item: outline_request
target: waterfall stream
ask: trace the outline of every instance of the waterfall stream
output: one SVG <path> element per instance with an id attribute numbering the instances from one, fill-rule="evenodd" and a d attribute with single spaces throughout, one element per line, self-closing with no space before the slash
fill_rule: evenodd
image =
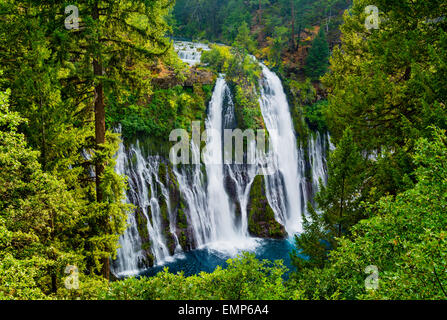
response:
<path id="1" fill-rule="evenodd" d="M 207 45 L 200 43 L 194 43 L 182 41 L 176 41 L 174 44 L 174 48 L 178 55 L 180 59 L 184 62 L 188 63 L 188 65 L 193 66 L 199 63 L 201 59 L 201 55 L 202 51 L 206 51 L 210 49 Z"/>
<path id="2" fill-rule="evenodd" d="M 172 175 L 183 203 L 187 224 L 186 231 L 191 239 L 190 249 L 203 248 L 233 256 L 241 250 L 254 250 L 261 241 L 249 235 L 247 209 L 249 204 L 251 187 L 255 178 L 263 169 L 256 164 L 228 164 L 223 162 L 223 129 L 233 129 L 237 126 L 231 90 L 221 75 L 217 80 L 208 109 L 205 127 L 207 131 L 206 148 L 202 150 L 191 141 L 190 146 L 193 159 L 202 159 L 204 163 L 172 167 Z M 269 134 L 274 173 L 264 175 L 266 197 L 276 219 L 290 235 L 301 231 L 301 217 L 307 202 L 317 192 L 319 179 L 326 180 L 326 148 L 331 139 L 318 133 L 309 137 L 307 151 L 298 145 L 286 96 L 281 82 L 277 75 L 261 64 L 263 75 L 260 84 L 260 107 Z M 135 205 L 138 209 L 128 216 L 129 227 L 121 237 L 116 259 L 112 264 L 112 271 L 118 276 L 134 274 L 146 268 L 145 260 L 149 251 L 154 266 L 172 261 L 175 256 L 182 257 L 182 252 L 176 222 L 178 210 L 174 205 L 166 177 L 160 177 L 160 165 L 164 161 L 161 156 L 145 154 L 139 140 L 127 147 L 121 144 L 117 157 L 116 172 L 128 177 L 129 188 L 126 201 Z M 206 50 L 206 46 L 176 43 L 177 52 L 184 61 L 192 65 L 200 61 L 200 50 Z M 144 247 L 140 232 L 145 234 L 150 245 Z M 306 165 L 310 166 L 311 183 L 306 177 Z M 141 219 L 145 220 L 145 225 L 141 227 Z"/>
<path id="3" fill-rule="evenodd" d="M 262 82 L 260 103 L 263 116 L 267 129 L 270 135 L 274 154 L 274 159 L 277 171 L 275 174 L 266 176 L 267 197 L 271 206 L 275 213 L 277 219 L 286 229 L 289 234 L 301 231 L 301 214 L 304 209 L 303 199 L 307 199 L 305 184 L 303 152 L 297 148 L 293 124 L 286 95 L 283 88 L 279 77 L 271 71 L 264 65 L 262 65 L 264 81 Z"/>

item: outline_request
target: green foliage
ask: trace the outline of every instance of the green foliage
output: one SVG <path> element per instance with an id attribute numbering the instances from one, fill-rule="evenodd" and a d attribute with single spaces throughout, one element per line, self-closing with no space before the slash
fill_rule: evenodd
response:
<path id="1" fill-rule="evenodd" d="M 345 128 L 350 126 L 361 149 L 370 154 L 377 152 L 385 157 L 381 163 L 386 168 L 371 171 L 371 181 L 379 195 L 392 194 L 404 190 L 408 185 L 405 179 L 411 178 L 414 167 L 411 160 L 415 142 L 421 137 L 426 137 L 428 133 L 427 127 L 432 124 L 442 128 L 447 128 L 445 105 L 446 87 L 446 57 L 447 39 L 444 20 L 439 23 L 426 23 L 427 17 L 445 17 L 446 11 L 442 1 L 431 1 L 429 5 L 419 2 L 397 2 L 377 1 L 373 4 L 381 10 L 381 21 L 379 30 L 367 30 L 364 24 L 366 17 L 364 10 L 370 1 L 356 0 L 349 13 L 344 16 L 345 22 L 341 29 L 343 33 L 341 48 L 335 48 L 331 61 L 331 71 L 323 78 L 329 92 L 329 104 L 326 110 L 326 117 L 329 128 L 335 141 L 340 139 Z M 385 171 L 393 172 L 393 179 L 388 179 L 385 174 L 375 175 Z"/>
<path id="2" fill-rule="evenodd" d="M 119 235 L 125 230 L 128 206 L 123 203 L 125 180 L 114 172 L 114 157 L 118 149 L 119 135 L 99 130 L 105 123 L 100 111 L 101 93 L 106 92 L 105 107 L 114 99 L 119 102 L 132 92 L 136 100 L 151 92 L 149 66 L 158 58 L 170 60 L 165 54 L 172 44 L 163 34 L 169 29 L 164 18 L 169 9 L 168 1 L 138 3 L 121 1 L 113 4 L 101 1 L 76 3 L 82 20 L 80 30 L 67 30 L 64 26 L 63 4 L 15 1 L 1 1 L 0 44 L 3 49 L 0 59 L 4 74 L 0 82 L 1 90 L 11 87 L 11 112 L 2 106 L 1 116 L 12 122 L 8 125 L 1 126 L 1 192 L 0 209 L 2 229 L 7 231 L 1 254 L 7 256 L 12 269 L 19 265 L 28 266 L 35 282 L 26 280 L 37 295 L 39 290 L 47 296 L 61 288 L 65 265 L 76 265 L 82 274 L 92 275 L 106 269 L 108 262 L 116 253 Z M 20 292 L 12 287 L 6 291 L 9 298 L 24 298 Z M 96 184 L 90 173 L 96 167 Z M 17 123 L 19 115 L 28 120 Z"/>
<path id="3" fill-rule="evenodd" d="M 218 266 L 212 274 L 203 272 L 194 276 L 186 277 L 181 273 L 175 275 L 168 272 L 167 268 L 156 276 L 148 278 L 143 277 L 139 279 L 131 278 L 121 281 L 114 282 L 110 285 L 110 289 L 102 297 L 103 299 L 120 300 L 219 300 L 253 300 L 264 299 L 268 300 L 300 298 L 300 290 L 288 290 L 284 283 L 283 276 L 286 270 L 281 261 L 277 261 L 273 263 L 266 260 L 262 261 L 256 260 L 253 254 L 245 253 L 238 257 L 227 261 L 228 266 L 224 269 Z"/>
<path id="4" fill-rule="evenodd" d="M 447 169 L 445 165 L 447 158 L 447 138 L 444 131 L 435 130 L 432 138 L 423 138 L 418 141 L 414 158 L 417 167 L 416 174 L 418 182 L 414 187 L 396 196 L 385 197 L 370 207 L 374 214 L 370 219 L 363 220 L 352 229 L 352 239 L 341 238 L 338 248 L 331 252 L 329 266 L 322 270 L 308 270 L 296 275 L 299 279 L 296 285 L 304 290 L 307 296 L 326 299 L 336 293 L 343 299 L 446 299 L 447 278 L 445 271 L 447 246 L 446 235 L 447 220 L 445 214 Z M 371 264 L 377 266 L 379 271 L 379 289 L 366 292 L 364 283 L 366 276 L 364 269 Z"/>
<path id="5" fill-rule="evenodd" d="M 316 91 L 309 78 L 308 78 L 304 80 L 306 81 L 301 81 L 291 80 L 289 83 L 290 90 L 295 101 L 300 105 L 308 105 L 313 103 L 316 97 Z"/>
<path id="6" fill-rule="evenodd" d="M 229 68 L 230 64 L 234 58 L 234 57 L 231 51 L 231 48 L 227 46 L 211 45 L 211 50 L 202 53 L 201 61 L 206 64 L 210 66 L 214 71 L 221 73 L 227 73 Z"/>
<path id="7" fill-rule="evenodd" d="M 274 28 L 273 37 L 271 40 L 271 45 L 267 55 L 268 63 L 270 67 L 279 67 L 282 65 L 282 61 L 281 56 L 289 41 L 287 36 L 288 30 L 285 26 L 279 26 Z"/>
<path id="8" fill-rule="evenodd" d="M 23 134 L 18 133 L 18 126 L 26 121 L 17 114 L 9 110 L 8 95 L 0 92 L 0 249 L 0 299 L 44 299 L 61 287 L 65 276 L 64 271 L 66 265 L 76 265 L 83 271 L 88 259 L 98 260 L 102 253 L 93 248 L 87 251 L 96 241 L 96 236 L 88 231 L 90 221 L 85 211 L 93 208 L 78 198 L 78 189 L 68 189 L 65 181 L 54 175 L 43 171 L 39 161 L 39 153 L 29 148 Z M 117 238 L 113 229 L 113 235 L 105 233 L 101 236 L 108 238 L 104 242 L 108 255 L 116 250 Z M 124 228 L 116 220 L 117 228 Z"/>
<path id="9" fill-rule="evenodd" d="M 349 1 L 341 0 L 320 0 L 316 1 L 312 0 L 197 0 L 177 0 L 174 9 L 173 15 L 176 22 L 175 35 L 192 39 L 207 39 L 213 41 L 231 44 L 235 41 L 240 27 L 245 24 L 261 39 L 275 36 L 275 29 L 287 26 L 287 33 L 283 33 L 282 44 L 292 43 L 292 37 L 298 38 L 299 30 L 318 24 L 324 24 L 332 34 L 336 32 L 341 20 L 339 12 L 347 8 Z M 291 29 L 294 20 L 295 30 Z M 292 11 L 292 4 L 295 9 Z"/>
<path id="10" fill-rule="evenodd" d="M 337 247 L 337 238 L 350 233 L 351 229 L 360 219 L 364 218 L 364 209 L 361 203 L 362 199 L 361 195 L 363 182 L 364 165 L 365 161 L 353 140 L 352 132 L 348 128 L 336 149 L 329 154 L 328 169 L 328 181 L 326 187 L 320 179 L 320 190 L 315 197 L 316 209 L 310 203 L 307 208 L 311 216 L 307 217 L 303 212 L 303 233 L 295 237 L 297 251 L 292 253 L 292 259 L 295 266 L 300 270 L 308 267 L 312 268 L 316 267 L 321 268 L 325 265 L 329 251 Z"/>
<path id="11" fill-rule="evenodd" d="M 331 71 L 323 78 L 329 92 L 328 105 L 323 108 L 324 117 L 338 148 L 344 149 L 347 127 L 366 160 L 359 178 L 355 177 L 356 163 L 345 164 L 344 158 L 331 156 L 329 163 L 329 183 L 315 198 L 321 213 L 310 207 L 310 215 L 305 224 L 305 232 L 297 238 L 297 249 L 293 257 L 300 270 L 294 277 L 295 285 L 303 289 L 306 297 L 314 299 L 446 299 L 445 254 L 446 250 L 445 235 L 445 155 L 447 150 L 445 133 L 446 117 L 444 99 L 446 86 L 445 65 L 445 22 L 427 23 L 426 17 L 445 17 L 445 9 L 438 0 L 427 5 L 420 2 L 397 2 L 377 1 L 373 4 L 380 8 L 382 18 L 379 30 L 367 30 L 364 26 L 365 16 L 364 9 L 370 2 L 358 0 L 344 17 L 342 47 L 335 49 L 331 62 Z M 371 265 L 377 266 L 379 271 L 379 289 L 365 290 L 365 268 Z M 336 184 L 334 178 L 334 168 L 339 181 L 343 171 L 352 174 L 351 190 Z M 352 209 L 342 215 L 348 220 L 336 220 L 337 201 L 329 201 L 340 197 L 344 192 L 343 210 L 352 205 Z M 433 134 L 432 125 L 440 127 Z M 336 225 L 343 227 L 337 233 Z M 298 255 L 307 256 L 307 260 Z"/>
<path id="12" fill-rule="evenodd" d="M 233 47 L 244 50 L 246 50 L 251 53 L 254 53 L 256 50 L 256 43 L 252 38 L 250 31 L 246 22 L 243 22 L 238 29 L 238 33 L 233 44 Z"/>
<path id="13" fill-rule="evenodd" d="M 178 0 L 174 12 L 169 15 L 172 4 L 167 0 L 138 2 L 80 1 L 81 30 L 65 30 L 61 3 L 18 1 L 0 1 L 0 64 L 4 72 L 0 82 L 0 299 L 403 299 L 447 299 L 447 219 L 445 214 L 447 199 L 447 150 L 445 98 L 447 94 L 447 46 L 446 19 L 431 24 L 427 19 L 447 16 L 444 1 L 417 1 L 355 0 L 352 7 L 344 16 L 342 46 L 334 49 L 330 71 L 322 78 L 329 95 L 327 100 L 320 100 L 312 81 L 316 81 L 327 71 L 328 45 L 336 42 L 341 11 L 351 2 L 342 0 L 321 1 L 301 0 Z M 103 91 L 107 129 L 122 123 L 123 136 L 149 135 L 159 146 L 173 128 L 188 128 L 191 120 L 202 120 L 212 92 L 211 85 L 154 87 L 154 78 L 166 73 L 176 83 L 185 83 L 187 67 L 176 57 L 167 34 L 175 21 L 175 34 L 233 44 L 234 48 L 215 46 L 203 55 L 203 61 L 217 73 L 224 73 L 233 93 L 239 128 L 265 128 L 258 100 L 261 69 L 247 53 L 261 53 L 280 74 L 295 74 L 287 82 L 293 103 L 294 125 L 304 147 L 310 129 L 325 130 L 328 126 L 337 149 L 331 154 L 328 164 L 329 177 L 304 216 L 304 232 L 297 237 L 292 259 L 298 270 L 288 282 L 283 279 L 285 269 L 280 262 L 258 261 L 249 253 L 228 261 L 228 268 L 189 277 L 163 272 L 152 278 L 130 279 L 109 283 L 98 274 L 116 253 L 119 237 L 125 228 L 128 206 L 122 203 L 126 183 L 114 171 L 119 135 L 105 132 L 105 144 L 98 140 L 94 109 Z M 284 233 L 267 203 L 260 176 L 253 185 L 249 216 L 250 233 L 276 238 Z M 304 70 L 308 78 L 303 80 L 301 61 L 289 63 L 290 56 L 299 55 L 302 32 L 317 25 L 321 28 L 307 55 Z M 365 30 L 365 7 L 372 4 L 380 8 L 382 18 L 379 30 Z M 79 272 L 80 287 L 77 291 L 64 288 L 66 265 L 77 265 Z M 379 289 L 365 290 L 365 266 L 376 265 L 379 271 Z M 182 202 L 177 202 L 179 241 L 186 247 L 187 221 Z M 142 237 L 148 237 L 144 219 L 137 216 Z M 152 260 L 148 238 L 143 247 L 149 266 Z M 96 166 L 99 178 L 97 186 L 90 173 Z M 161 169 L 161 176 L 173 174 L 168 169 Z M 166 206 L 162 206 L 163 221 L 167 219 Z"/>
<path id="14" fill-rule="evenodd" d="M 158 89 L 153 92 L 150 97 L 150 101 L 146 106 L 136 102 L 134 97 L 129 96 L 127 106 L 123 107 L 114 101 L 111 103 L 107 113 L 108 123 L 122 124 L 122 133 L 125 138 L 133 138 L 139 135 L 145 136 L 161 142 L 166 143 L 170 133 L 174 129 L 183 129 L 190 130 L 192 121 L 203 121 L 206 113 L 206 102 L 209 101 L 211 92 L 210 86 L 206 85 L 197 87 L 191 90 L 178 85 L 172 88 L 166 89 Z"/>
<path id="15" fill-rule="evenodd" d="M 324 114 L 324 110 L 328 104 L 327 100 L 321 100 L 311 105 L 306 105 L 304 108 L 304 115 L 307 122 L 309 126 L 312 130 L 319 131 L 321 132 L 327 130 L 327 126 Z"/>
<path id="16" fill-rule="evenodd" d="M 306 75 L 314 81 L 318 80 L 322 76 L 327 72 L 329 65 L 329 58 L 330 54 L 329 47 L 328 43 L 326 39 L 326 35 L 323 28 L 321 28 L 319 34 L 314 40 L 310 49 L 308 55 L 306 59 L 305 71 Z"/>

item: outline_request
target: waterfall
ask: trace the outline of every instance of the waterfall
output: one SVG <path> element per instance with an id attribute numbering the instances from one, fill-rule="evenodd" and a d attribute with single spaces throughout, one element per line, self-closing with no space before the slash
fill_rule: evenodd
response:
<path id="1" fill-rule="evenodd" d="M 312 195 L 315 195 L 319 190 L 319 180 L 321 179 L 324 184 L 326 184 L 327 180 L 326 153 L 325 147 L 328 142 L 325 137 L 318 132 L 314 135 L 309 138 L 308 152 L 309 162 L 311 168 L 312 184 Z"/>
<path id="2" fill-rule="evenodd" d="M 302 150 L 297 148 L 297 144 L 292 120 L 286 95 L 283 88 L 279 77 L 271 71 L 264 65 L 262 65 L 263 80 L 262 80 L 260 104 L 262 113 L 266 127 L 269 133 L 274 155 L 274 163 L 277 171 L 274 175 L 265 175 L 265 180 L 268 200 L 275 213 L 277 219 L 286 229 L 289 234 L 301 231 L 301 214 L 306 206 L 304 200 L 308 198 L 305 185 L 304 164 L 305 162 Z"/>
<path id="3" fill-rule="evenodd" d="M 256 245 L 255 241 L 248 236 L 246 212 L 241 226 L 235 216 L 234 206 L 230 202 L 230 198 L 225 189 L 224 183 L 229 167 L 223 163 L 223 127 L 231 118 L 231 112 L 227 112 L 224 117 L 224 104 L 225 100 L 232 110 L 234 117 L 234 107 L 231 100 L 231 93 L 226 82 L 221 75 L 216 83 L 212 98 L 209 104 L 208 117 L 206 121 L 207 139 L 207 146 L 202 157 L 205 164 L 206 180 L 200 164 L 194 164 L 181 170 L 176 169 L 175 174 L 179 184 L 180 191 L 187 204 L 187 210 L 188 222 L 192 230 L 197 247 L 204 247 L 232 254 L 239 250 L 252 248 Z M 198 147 L 191 141 L 193 159 L 200 156 Z M 246 190 L 237 183 L 237 188 Z M 231 170 L 233 177 L 238 176 Z M 248 197 L 239 196 L 244 199 Z"/>
<path id="4" fill-rule="evenodd" d="M 141 259 L 142 255 L 141 250 L 141 242 L 136 225 L 137 226 L 134 215 L 129 215 L 127 223 L 129 227 L 125 230 L 124 234 L 120 238 L 120 247 L 117 252 L 117 260 L 112 265 L 114 273 L 122 275 L 125 274 L 132 274 L 137 273 L 139 268 L 138 263 Z M 126 161 L 127 159 L 124 146 L 121 142 L 117 156 L 116 167 L 115 169 L 118 174 L 122 175 L 126 175 Z M 129 203 L 129 199 L 126 193 L 125 202 Z"/>
<path id="5" fill-rule="evenodd" d="M 170 205 L 169 193 L 167 187 L 159 176 L 159 166 L 162 159 L 158 156 L 152 156 L 144 157 L 139 141 L 137 140 L 136 144 L 130 146 L 127 153 L 124 146 L 125 145 L 121 144 L 117 156 L 116 172 L 120 174 L 128 177 L 129 190 L 126 197 L 126 202 L 134 204 L 138 209 L 128 216 L 128 227 L 124 234 L 120 237 L 120 247 L 117 253 L 117 258 L 113 263 L 113 272 L 118 275 L 133 274 L 144 268 L 144 260 L 146 259 L 142 249 L 141 236 L 138 230 L 137 215 L 140 214 L 144 217 L 146 231 L 151 244 L 150 251 L 153 257 L 153 261 L 155 265 L 160 265 L 167 261 L 172 260 L 164 233 L 163 232 L 165 223 L 162 211 L 160 206 L 165 205 L 169 218 L 169 226 L 170 236 L 174 239 L 175 251 L 177 252 L 181 251 L 180 245 L 175 232 L 175 222 Z"/>
<path id="6" fill-rule="evenodd" d="M 193 66 L 200 63 L 202 51 L 210 50 L 208 46 L 204 44 L 200 43 L 195 43 L 179 41 L 175 41 L 174 44 L 174 48 L 178 55 L 181 60 L 186 63 L 190 66 Z"/>
<path id="7" fill-rule="evenodd" d="M 306 151 L 297 141 L 287 99 L 280 79 L 263 64 L 260 82 L 260 107 L 270 139 L 269 145 L 274 173 L 265 171 L 261 165 L 261 156 L 257 154 L 258 164 L 224 164 L 224 130 L 237 128 L 235 112 L 231 91 L 222 74 L 217 80 L 208 109 L 206 124 L 206 149 L 202 150 L 191 140 L 190 145 L 193 159 L 202 159 L 204 163 L 177 166 L 173 166 L 171 174 L 161 175 L 160 167 L 167 160 L 157 155 L 146 155 L 139 141 L 126 147 L 121 143 L 117 156 L 116 172 L 127 177 L 129 186 L 126 202 L 133 204 L 138 208 L 128 216 L 128 228 L 121 237 L 116 259 L 112 264 L 112 271 L 119 276 L 137 273 L 148 266 L 148 254 L 152 257 L 154 266 L 173 260 L 173 256 L 182 252 L 178 236 L 177 215 L 179 208 L 174 206 L 169 183 L 175 184 L 180 200 L 173 200 L 183 211 L 188 226 L 184 231 L 189 236 L 185 249 L 204 248 L 234 256 L 239 250 L 253 250 L 259 244 L 258 239 L 250 237 L 248 229 L 248 210 L 251 186 L 258 173 L 263 173 L 267 200 L 275 215 L 276 220 L 284 226 L 289 236 L 301 230 L 301 215 L 305 210 L 307 201 L 311 200 L 319 187 L 318 182 L 320 178 L 325 182 L 327 173 L 325 157 L 327 146 L 331 147 L 330 138 L 317 133 L 310 135 Z M 200 52 L 208 47 L 204 45 L 185 43 L 174 43 L 180 58 L 191 65 L 200 61 Z M 254 142 L 248 148 L 255 148 Z M 309 171 L 306 179 L 306 167 Z"/>
<path id="8" fill-rule="evenodd" d="M 192 229 L 192 233 L 196 247 L 202 247 L 209 241 L 211 232 L 211 222 L 207 210 L 208 203 L 207 199 L 207 195 L 205 187 L 206 184 L 205 177 L 201 169 L 203 165 L 199 164 L 194 164 L 186 168 L 174 168 L 174 173 L 178 183 L 180 191 L 186 203 L 189 227 Z M 200 158 L 200 150 L 191 140 L 191 148 L 193 157 Z"/>
<path id="9" fill-rule="evenodd" d="M 208 182 L 207 190 L 208 194 L 208 210 L 212 221 L 211 232 L 212 232 L 210 240 L 214 242 L 220 240 L 237 238 L 237 233 L 234 226 L 235 223 L 233 215 L 230 209 L 230 205 L 228 195 L 224 190 L 223 146 L 222 131 L 223 122 L 222 115 L 223 103 L 225 95 L 227 91 L 227 84 L 223 78 L 220 76 L 216 83 L 215 91 L 209 106 L 209 113 L 206 125 L 208 135 L 207 140 L 207 147 L 203 159 L 206 165 L 206 169 Z"/>
<path id="10" fill-rule="evenodd" d="M 228 189 L 233 196 L 233 210 L 238 210 L 240 215 L 239 220 L 239 233 L 244 237 L 249 237 L 248 226 L 248 214 L 247 210 L 249 202 L 250 190 L 259 169 L 257 164 L 250 164 L 246 163 L 242 164 L 231 164 L 224 164 L 225 185 L 225 189 Z M 230 89 L 226 85 L 225 92 L 225 107 L 223 111 L 223 128 L 231 130 L 237 129 L 237 125 L 234 105 Z M 253 140 L 248 148 L 255 151 L 256 146 Z"/>

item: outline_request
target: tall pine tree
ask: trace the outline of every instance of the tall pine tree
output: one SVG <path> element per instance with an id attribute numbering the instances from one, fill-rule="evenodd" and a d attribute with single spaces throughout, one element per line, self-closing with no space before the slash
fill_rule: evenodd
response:
<path id="1" fill-rule="evenodd" d="M 329 58 L 330 54 L 329 47 L 324 29 L 320 27 L 320 30 L 317 36 L 314 40 L 310 49 L 308 55 L 306 59 L 305 71 L 306 75 L 314 81 L 316 81 L 327 72 L 329 65 Z"/>
<path id="2" fill-rule="evenodd" d="M 365 161 L 354 141 L 352 131 L 347 129 L 337 147 L 329 156 L 328 167 L 328 181 L 326 187 L 320 179 L 320 190 L 315 197 L 316 209 L 309 203 L 308 207 L 309 217 L 303 212 L 303 224 L 304 232 L 295 238 L 297 250 L 291 254 L 293 262 L 299 269 L 307 267 L 317 267 L 322 268 L 326 263 L 328 252 L 337 247 L 337 239 L 349 233 L 351 227 L 364 217 L 361 201 Z"/>

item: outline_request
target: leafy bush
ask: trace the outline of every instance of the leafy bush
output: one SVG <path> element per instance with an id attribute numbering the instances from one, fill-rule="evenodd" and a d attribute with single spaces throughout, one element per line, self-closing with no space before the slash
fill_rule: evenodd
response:
<path id="1" fill-rule="evenodd" d="M 122 133 L 125 138 L 132 138 L 139 134 L 143 134 L 162 141 L 166 141 L 170 133 L 174 129 L 190 129 L 192 121 L 199 120 L 203 120 L 206 114 L 206 101 L 210 99 L 211 86 L 205 85 L 196 87 L 192 90 L 178 86 L 168 89 L 158 89 L 151 95 L 150 100 L 146 105 L 137 102 L 133 96 L 127 97 L 126 107 L 124 107 L 111 97 L 111 106 L 108 108 L 107 121 L 116 125 L 121 122 L 122 128 Z"/>
<path id="2" fill-rule="evenodd" d="M 328 129 L 327 128 L 326 121 L 324 117 L 324 110 L 327 106 L 329 101 L 325 100 L 321 100 L 311 105 L 306 105 L 304 108 L 304 112 L 305 118 L 310 128 L 313 130 L 323 131 Z"/>
<path id="3" fill-rule="evenodd" d="M 131 278 L 111 283 L 110 288 L 101 298 L 105 299 L 120 300 L 134 299 L 139 300 L 201 300 L 205 299 L 246 300 L 268 299 L 266 300 L 297 298 L 301 297 L 301 291 L 293 289 L 289 291 L 283 279 L 286 270 L 281 261 L 271 262 L 266 260 L 258 261 L 253 254 L 245 253 L 236 258 L 227 260 L 228 268 L 222 269 L 219 265 L 213 273 L 207 273 L 203 272 L 197 275 L 186 277 L 181 273 L 175 275 L 169 272 L 167 268 L 156 276 L 151 278 L 143 277 L 139 279 Z"/>

